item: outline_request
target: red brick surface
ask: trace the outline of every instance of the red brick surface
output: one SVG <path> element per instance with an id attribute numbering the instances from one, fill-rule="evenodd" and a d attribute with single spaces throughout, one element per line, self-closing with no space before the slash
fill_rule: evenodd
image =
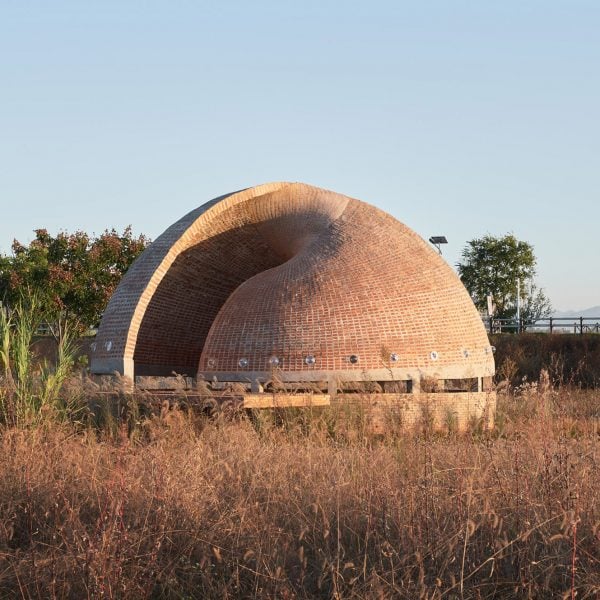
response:
<path id="1" fill-rule="evenodd" d="M 131 375 L 132 360 L 137 374 L 202 373 L 253 373 L 270 371 L 270 358 L 277 357 L 282 372 L 313 373 L 357 372 L 357 379 L 368 378 L 368 371 L 392 368 L 399 378 L 410 378 L 412 372 L 443 378 L 478 377 L 493 373 L 493 361 L 484 327 L 464 287 L 447 263 L 415 233 L 389 215 L 365 203 L 304 184 L 270 184 L 223 197 L 195 210 L 166 231 L 133 265 L 110 302 L 101 325 L 91 368 L 99 373 L 117 370 Z M 315 365 L 306 365 L 305 357 L 313 354 Z M 398 354 L 398 360 L 390 363 L 390 353 Z M 358 363 L 349 362 L 352 355 L 358 356 Z M 248 360 L 241 368 L 240 359 Z"/>

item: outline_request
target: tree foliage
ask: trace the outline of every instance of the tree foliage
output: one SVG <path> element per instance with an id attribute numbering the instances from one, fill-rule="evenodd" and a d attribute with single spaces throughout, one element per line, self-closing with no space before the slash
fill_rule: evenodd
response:
<path id="1" fill-rule="evenodd" d="M 539 289 L 533 282 L 530 282 L 528 290 L 526 290 L 521 309 L 521 315 L 522 327 L 525 329 L 530 325 L 534 324 L 538 319 L 545 318 L 551 315 L 553 311 L 552 304 L 545 294 L 543 290 Z"/>
<path id="2" fill-rule="evenodd" d="M 44 229 L 35 230 L 35 239 L 27 246 L 17 241 L 13 242 L 11 255 L 0 255 L 0 299 L 9 306 L 16 306 L 25 298 L 35 296 L 39 300 L 43 312 L 50 324 L 70 322 L 82 330 L 97 324 L 108 301 L 123 275 L 138 255 L 144 250 L 149 241 L 144 235 L 134 236 L 129 226 L 121 234 L 112 228 L 96 237 L 91 237 L 80 231 L 70 234 L 63 231 L 54 237 Z"/>
<path id="3" fill-rule="evenodd" d="M 528 323 L 549 315 L 553 309 L 543 291 L 535 286 L 534 281 L 536 270 L 536 258 L 531 244 L 518 240 L 512 233 L 501 237 L 496 237 L 489 235 L 469 241 L 462 253 L 462 261 L 457 264 L 458 273 L 478 309 L 483 310 L 487 309 L 487 296 L 492 293 L 496 310 L 495 316 L 499 318 L 513 318 L 516 313 L 516 302 L 518 283 L 520 283 L 520 297 L 524 322 Z"/>

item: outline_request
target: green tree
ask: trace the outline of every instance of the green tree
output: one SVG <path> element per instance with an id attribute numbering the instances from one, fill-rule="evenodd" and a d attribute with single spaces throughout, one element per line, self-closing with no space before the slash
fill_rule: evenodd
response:
<path id="1" fill-rule="evenodd" d="M 542 290 L 536 287 L 533 280 L 536 273 L 536 258 L 531 244 L 518 240 L 512 233 L 501 237 L 496 237 L 489 235 L 469 241 L 462 252 L 462 261 L 457 264 L 458 273 L 478 309 L 483 310 L 487 309 L 487 297 L 491 293 L 496 309 L 495 316 L 499 318 L 515 318 L 517 309 L 516 299 L 519 286 L 523 321 L 526 324 L 549 315 L 553 308 Z"/>
<path id="2" fill-rule="evenodd" d="M 526 290 L 520 310 L 523 330 L 539 319 L 546 318 L 552 314 L 553 310 L 552 304 L 545 294 L 543 290 L 539 289 L 533 282 L 530 282 L 528 291 Z"/>
<path id="3" fill-rule="evenodd" d="M 112 228 L 96 237 L 91 237 L 80 231 L 70 234 L 63 231 L 53 238 L 45 229 L 35 230 L 35 240 L 26 246 L 17 241 L 13 242 L 11 255 L 0 255 L 0 301 L 9 306 L 16 306 L 29 297 L 36 297 L 54 336 L 59 340 L 62 336 L 63 324 L 67 323 L 81 331 L 97 324 L 108 301 L 123 275 L 138 255 L 144 250 L 149 241 L 143 234 L 135 238 L 128 226 L 121 234 Z"/>

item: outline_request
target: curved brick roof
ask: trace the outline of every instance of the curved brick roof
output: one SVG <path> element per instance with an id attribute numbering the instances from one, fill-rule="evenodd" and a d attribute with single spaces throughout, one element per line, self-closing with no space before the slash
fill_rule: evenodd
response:
<path id="1" fill-rule="evenodd" d="M 339 194 L 299 183 L 272 183 L 220 197 L 196 209 L 166 230 L 135 262 L 113 296 L 103 318 L 92 357 L 92 372 L 161 375 L 174 372 L 244 380 L 267 374 L 275 361 L 284 378 L 292 380 L 320 380 L 334 373 L 347 379 L 411 379 L 416 373 L 441 378 L 478 377 L 493 374 L 494 364 L 485 329 L 463 285 L 448 264 L 412 230 L 377 208 Z"/>

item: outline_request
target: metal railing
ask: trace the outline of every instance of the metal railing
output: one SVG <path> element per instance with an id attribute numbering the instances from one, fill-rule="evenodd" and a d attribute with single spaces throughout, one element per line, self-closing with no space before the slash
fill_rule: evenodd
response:
<path id="1" fill-rule="evenodd" d="M 520 333 L 524 332 L 563 333 L 579 334 L 592 333 L 600 334 L 600 317 L 551 317 L 530 321 L 522 319 L 519 323 L 517 319 L 497 318 L 482 316 L 483 322 L 488 333 Z M 41 336 L 47 336 L 51 335 L 51 330 L 49 324 L 43 323 L 36 330 L 36 335 Z M 86 336 L 94 336 L 97 332 L 97 328 L 91 326 L 85 333 Z"/>
<path id="2" fill-rule="evenodd" d="M 591 333 L 600 334 L 600 317 L 584 317 L 552 317 L 544 318 L 533 321 L 510 319 L 501 319 L 490 317 L 482 317 L 484 323 L 488 333 L 520 333 L 526 331 L 531 332 L 580 334 Z"/>
<path id="3" fill-rule="evenodd" d="M 52 335 L 52 329 L 50 324 L 46 323 L 41 323 L 37 328 L 34 335 L 41 337 L 47 337 Z M 83 335 L 92 337 L 96 335 L 98 330 L 97 327 L 90 327 L 85 331 Z"/>

